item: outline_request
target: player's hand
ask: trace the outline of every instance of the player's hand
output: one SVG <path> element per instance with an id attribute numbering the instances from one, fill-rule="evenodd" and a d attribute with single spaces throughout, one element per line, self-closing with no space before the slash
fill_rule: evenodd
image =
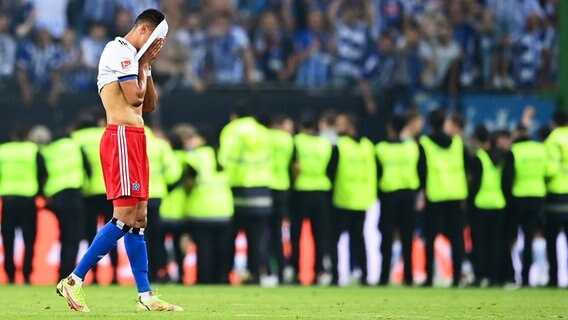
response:
<path id="1" fill-rule="evenodd" d="M 164 39 L 156 39 L 140 59 L 140 65 L 147 64 L 151 64 L 157 56 L 163 47 L 164 43 Z"/>

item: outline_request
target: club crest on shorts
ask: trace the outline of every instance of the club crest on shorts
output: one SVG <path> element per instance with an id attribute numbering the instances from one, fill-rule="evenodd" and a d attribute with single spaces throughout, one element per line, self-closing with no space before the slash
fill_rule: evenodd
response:
<path id="1" fill-rule="evenodd" d="M 136 182 L 132 184 L 132 190 L 135 191 L 140 191 L 141 187 L 141 185 L 137 182 Z"/>

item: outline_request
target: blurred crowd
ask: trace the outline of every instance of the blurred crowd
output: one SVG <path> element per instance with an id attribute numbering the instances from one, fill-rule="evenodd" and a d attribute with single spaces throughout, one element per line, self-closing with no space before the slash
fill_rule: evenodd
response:
<path id="1" fill-rule="evenodd" d="M 560 109 L 554 112 L 550 127 L 533 128 L 535 109 L 528 106 L 515 130 L 489 130 L 483 125 L 476 126 L 471 136 L 466 135 L 463 116 L 435 109 L 426 117 L 413 110 L 388 118 L 388 138 L 375 144 L 360 133 L 355 115 L 328 110 L 318 115 L 307 109 L 296 120 L 284 115 L 257 114 L 247 104 L 238 104 L 232 111 L 229 122 L 220 130 L 201 124 L 180 123 L 172 128 L 146 127 L 147 146 L 150 168 L 150 191 L 148 203 L 148 225 L 145 231 L 150 264 L 149 273 L 151 281 L 182 281 L 189 236 L 197 248 L 197 283 L 228 283 L 231 270 L 236 269 L 242 282 L 269 286 L 300 282 L 300 255 L 314 255 L 313 282 L 324 285 L 339 284 L 338 247 L 342 234 L 349 234 L 349 269 L 356 282 L 368 284 L 367 255 L 378 246 L 365 239 L 364 226 L 370 211 L 379 201 L 380 219 L 375 227 L 380 233 L 381 272 L 379 285 L 390 284 L 393 266 L 404 260 L 404 284 L 432 286 L 435 280 L 434 245 L 437 236 L 443 234 L 450 241 L 453 270 L 452 285 L 501 286 L 558 285 L 559 266 L 566 265 L 557 260 L 557 237 L 568 225 L 568 113 Z M 15 123 L 10 141 L 0 144 L 0 193 L 3 203 L 1 228 L 5 255 L 4 264 L 10 282 L 14 282 L 16 270 L 13 262 L 15 229 L 21 228 L 25 245 L 23 272 L 25 281 L 30 282 L 37 226 L 36 196 L 44 197 L 59 221 L 61 248 L 61 277 L 74 269 L 81 239 L 92 241 L 101 215 L 106 221 L 112 217 L 112 205 L 106 198 L 99 154 L 100 137 L 106 128 L 102 112 L 84 113 L 73 126 L 53 133 L 39 125 L 32 129 Z M 415 279 L 413 271 L 413 243 L 417 239 L 423 240 L 426 259 L 426 279 Z M 246 266 L 236 257 L 239 232 L 246 234 L 247 252 Z M 309 222 L 315 250 L 308 249 L 300 239 L 305 220 Z M 529 275 L 534 264 L 546 275 L 531 284 Z M 515 279 L 513 259 L 521 260 L 521 278 Z M 466 260 L 473 264 L 473 277 L 465 270 Z M 115 251 L 110 257 L 115 268 L 118 261 Z M 178 264 L 177 273 L 167 267 L 173 263 Z M 399 254 L 393 254 L 395 243 L 400 243 Z M 165 247 L 167 237 L 173 238 L 173 245 Z M 289 250 L 284 250 L 284 243 L 291 243 Z M 429 133 L 422 134 L 426 122 Z M 515 247 L 517 240 L 525 245 Z"/>
<path id="2" fill-rule="evenodd" d="M 59 92 L 94 91 L 99 57 L 106 43 L 116 36 L 123 36 L 128 32 L 135 17 L 147 7 L 163 9 L 170 27 L 167 44 L 155 63 L 153 74 L 157 82 L 166 92 L 181 88 L 188 88 L 200 92 L 211 86 L 249 86 L 272 85 L 317 89 L 328 88 L 361 91 L 368 111 L 372 113 L 377 109 L 377 96 L 393 105 L 407 106 L 409 97 L 419 90 L 433 90 L 446 95 L 452 108 L 460 91 L 468 89 L 535 90 L 549 88 L 557 79 L 559 0 L 241 0 L 0 0 L 0 91 L 19 88 L 24 103 L 31 103 L 36 92 L 46 92 L 49 105 L 57 105 Z"/>

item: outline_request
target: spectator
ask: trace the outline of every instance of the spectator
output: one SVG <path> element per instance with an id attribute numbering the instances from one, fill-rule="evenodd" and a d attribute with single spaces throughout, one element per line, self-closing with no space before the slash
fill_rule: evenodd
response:
<path id="1" fill-rule="evenodd" d="M 479 24 L 478 33 L 478 43 L 480 55 L 479 66 L 484 87 L 487 88 L 491 87 L 493 78 L 494 64 L 496 61 L 495 50 L 496 46 L 495 42 L 496 36 L 496 24 L 494 12 L 487 10 L 484 11 Z"/>
<path id="2" fill-rule="evenodd" d="M 108 41 L 108 30 L 106 26 L 100 23 L 93 23 L 89 28 L 89 34 L 82 39 L 80 43 L 81 55 L 81 60 L 85 71 L 83 79 L 86 83 L 87 87 L 82 89 L 88 89 L 95 83 L 98 70 L 99 59 Z"/>
<path id="3" fill-rule="evenodd" d="M 160 2 L 162 1 L 154 0 L 122 0 L 117 2 L 120 8 L 127 10 L 130 14 L 131 18 L 136 17 L 145 10 L 149 8 L 161 9 Z M 109 1 L 111 0 L 106 0 Z"/>
<path id="4" fill-rule="evenodd" d="M 558 33 L 555 26 L 556 21 L 556 17 L 550 17 L 543 20 L 543 31 L 541 35 L 542 49 L 541 75 L 539 79 L 540 86 L 543 88 L 549 88 L 552 86 L 552 82 L 557 79 L 558 75 L 559 47 L 559 40 Z"/>
<path id="5" fill-rule="evenodd" d="M 468 19 L 464 11 L 464 5 L 460 2 L 454 2 L 450 7 L 450 14 L 449 18 L 452 26 L 454 39 L 458 44 L 461 50 L 461 55 L 462 57 L 460 71 L 461 71 L 460 78 L 460 84 L 465 87 L 471 86 L 476 78 L 477 70 L 475 70 L 474 57 L 476 50 L 476 31 Z"/>
<path id="6" fill-rule="evenodd" d="M 330 77 L 331 53 L 331 38 L 325 27 L 325 17 L 322 11 L 315 10 L 309 13 L 308 22 L 308 28 L 299 32 L 296 36 L 295 41 L 295 56 L 294 61 L 297 66 L 296 83 L 300 86 L 311 88 L 316 88 L 326 86 Z"/>
<path id="7" fill-rule="evenodd" d="M 190 12 L 186 18 L 185 28 L 181 28 L 175 33 L 174 37 L 178 38 L 181 43 L 183 43 L 188 50 L 189 56 L 185 70 L 185 80 L 192 88 L 198 92 L 204 90 L 204 82 L 203 84 L 206 51 L 206 34 L 203 28 L 200 12 L 195 11 L 194 12 Z"/>
<path id="8" fill-rule="evenodd" d="M 98 67 L 99 60 L 103 50 L 109 40 L 107 36 L 108 35 L 108 31 L 105 25 L 98 23 L 93 23 L 89 29 L 89 34 L 81 40 L 80 44 L 81 48 L 82 64 L 88 69 L 95 71 Z"/>
<path id="9" fill-rule="evenodd" d="M 493 85 L 497 90 L 503 87 L 513 89 L 515 84 L 510 74 L 510 70 L 512 51 L 511 53 L 513 43 L 517 41 L 524 29 L 526 18 L 531 12 L 535 12 L 540 18 L 544 14 L 542 8 L 537 0 L 487 0 L 487 8 L 495 13 L 496 18 L 495 47 L 495 51 L 493 59 Z"/>
<path id="10" fill-rule="evenodd" d="M 394 37 L 397 37 L 403 33 L 405 27 L 409 22 L 409 18 L 408 11 L 411 7 L 408 0 L 373 0 L 378 19 L 374 24 L 375 28 L 374 32 L 382 34 L 386 33 Z"/>
<path id="11" fill-rule="evenodd" d="M 93 23 L 101 24 L 106 26 L 107 28 L 111 28 L 117 15 L 117 1 L 109 0 L 85 0 L 83 8 L 83 23 L 85 27 Z"/>
<path id="12" fill-rule="evenodd" d="M 232 25 L 228 14 L 220 14 L 214 18 L 208 31 L 207 42 L 206 67 L 206 72 L 207 82 L 221 85 L 245 83 L 249 85 L 255 83 L 252 75 L 254 59 L 251 52 L 249 40 L 244 30 L 240 27 L 236 25 Z"/>
<path id="13" fill-rule="evenodd" d="M 539 15 L 535 14 L 532 14 L 527 17 L 526 28 L 514 46 L 515 57 L 514 66 L 514 76 L 517 83 L 520 88 L 529 89 L 535 89 L 537 86 L 537 82 L 541 65 L 541 57 L 543 49 L 543 45 L 540 37 L 541 35 Z"/>
<path id="14" fill-rule="evenodd" d="M 189 49 L 179 38 L 175 36 L 180 28 L 183 21 L 183 17 L 176 15 L 168 16 L 169 32 L 174 35 L 168 39 L 168 45 L 163 48 L 159 56 L 156 58 L 153 69 L 154 77 L 154 81 L 161 86 L 164 91 L 168 92 L 178 87 L 182 84 L 184 74 L 189 56 Z"/>
<path id="15" fill-rule="evenodd" d="M 67 28 L 67 10 L 68 0 L 52 0 L 48 1 L 42 0 L 32 0 L 29 2 L 33 4 L 35 19 L 35 27 L 38 29 L 44 29 L 48 31 L 52 38 L 56 39 L 60 39 Z"/>
<path id="16" fill-rule="evenodd" d="M 122 37 L 124 36 L 130 31 L 132 20 L 133 19 L 129 11 L 125 9 L 118 9 L 116 15 L 114 19 L 114 23 L 112 31 L 113 37 L 121 36 Z"/>
<path id="17" fill-rule="evenodd" d="M 459 46 L 452 36 L 452 30 L 449 24 L 444 18 L 437 22 L 437 33 L 435 36 L 425 40 L 420 44 L 419 52 L 424 64 L 422 76 L 422 84 L 428 89 L 435 90 L 439 90 L 451 100 L 447 103 L 449 108 L 455 108 L 454 103 L 457 97 L 459 88 L 459 66 L 461 54 Z"/>
<path id="18" fill-rule="evenodd" d="M 55 106 L 58 101 L 60 85 L 60 80 L 59 73 L 61 65 L 61 50 L 53 41 L 49 32 L 44 29 L 38 29 L 36 33 L 35 41 L 26 41 L 18 52 L 16 64 L 17 68 L 17 79 L 20 87 L 22 100 L 23 104 L 28 105 L 33 102 L 34 92 L 48 92 L 47 102 L 49 106 Z"/>
<path id="19" fill-rule="evenodd" d="M 271 11 L 264 12 L 260 19 L 259 28 L 255 35 L 254 42 L 254 47 L 258 71 L 260 72 L 260 77 L 265 81 L 284 81 L 288 79 L 291 74 L 288 61 L 291 55 L 293 45 L 291 39 L 285 35 L 284 31 L 281 26 L 277 15 Z"/>
<path id="20" fill-rule="evenodd" d="M 395 111 L 399 112 L 413 105 L 413 96 L 421 87 L 420 79 L 422 70 L 422 62 L 420 58 L 419 51 L 420 36 L 418 30 L 412 27 L 408 27 L 403 35 L 396 44 L 397 56 L 397 68 L 395 71 L 395 92 L 398 92 L 395 103 Z"/>
<path id="21" fill-rule="evenodd" d="M 342 0 L 336 0 L 329 6 L 329 18 L 331 25 L 335 28 L 334 32 L 335 40 L 335 61 L 333 73 L 335 84 L 342 86 L 352 84 L 361 76 L 365 55 L 368 49 L 369 37 L 369 28 L 373 23 L 373 16 L 369 0 L 363 0 L 362 6 Z M 362 14 L 366 14 L 365 19 L 361 19 Z"/>
<path id="22" fill-rule="evenodd" d="M 373 113 L 376 111 L 376 107 L 372 92 L 379 93 L 381 103 L 387 104 L 387 107 L 392 107 L 394 103 L 392 98 L 395 72 L 397 63 L 397 59 L 392 38 L 386 34 L 382 34 L 377 41 L 377 48 L 367 59 L 363 68 L 363 77 L 360 81 L 359 84 L 368 112 Z"/>
<path id="23" fill-rule="evenodd" d="M 13 36 L 9 33 L 10 21 L 10 16 L 5 12 L 0 12 L 0 89 L 2 89 L 10 83 L 8 82 L 12 79 L 14 72 L 14 68 L 16 56 L 16 42 Z"/>
<path id="24" fill-rule="evenodd" d="M 35 24 L 35 19 L 36 15 L 33 9 L 33 5 L 30 1 L 24 0 L 17 0 L 7 5 L 6 9 L 9 13 L 11 17 L 11 26 L 10 28 L 15 34 L 18 38 L 22 38 L 27 36 L 33 29 Z"/>
<path id="25" fill-rule="evenodd" d="M 82 71 L 82 60 L 81 49 L 77 44 L 77 39 L 75 31 L 71 30 L 67 30 L 63 35 L 61 41 L 61 73 L 62 73 L 61 77 L 62 84 L 66 91 L 74 92 L 80 90 L 79 88 L 84 87 L 85 77 Z"/>

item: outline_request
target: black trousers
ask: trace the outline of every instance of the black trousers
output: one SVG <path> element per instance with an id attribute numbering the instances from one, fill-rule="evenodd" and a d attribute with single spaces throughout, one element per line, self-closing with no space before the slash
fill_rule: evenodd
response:
<path id="1" fill-rule="evenodd" d="M 505 277 L 509 280 L 514 280 L 514 271 L 510 249 L 517 237 L 517 230 L 520 227 L 524 235 L 524 247 L 522 257 L 522 268 L 521 272 L 523 285 L 529 285 L 529 273 L 533 260 L 532 244 L 535 233 L 538 227 L 539 221 L 544 209 L 544 199 L 540 198 L 514 198 L 510 203 L 508 210 L 509 215 L 507 223 L 507 232 L 508 236 L 507 243 L 509 253 L 506 257 L 505 266 Z"/>
<path id="2" fill-rule="evenodd" d="M 162 228 L 159 210 L 161 203 L 161 199 L 155 198 L 148 199 L 147 218 L 147 225 L 145 229 L 145 239 L 147 244 L 149 268 L 148 273 L 150 282 L 162 281 L 167 278 L 167 272 L 163 268 L 166 264 L 167 256 L 162 236 Z"/>
<path id="3" fill-rule="evenodd" d="M 434 267 L 434 243 L 437 235 L 441 233 L 447 236 L 451 244 L 453 272 L 453 280 L 452 285 L 457 287 L 461 278 L 461 270 L 464 254 L 464 240 L 463 236 L 464 222 L 464 214 L 462 206 L 462 201 L 444 201 L 440 202 L 427 202 L 426 207 L 424 221 L 424 225 L 426 241 L 426 263 L 427 279 L 425 285 L 432 285 L 433 281 Z"/>
<path id="4" fill-rule="evenodd" d="M 165 238 L 169 233 L 172 237 L 173 245 L 173 255 L 174 260 L 178 266 L 178 282 L 181 283 L 183 282 L 184 272 L 184 264 L 183 264 L 186 254 L 186 248 L 181 248 L 181 239 L 184 234 L 187 233 L 187 224 L 184 220 L 166 219 L 162 219 L 162 223 L 161 242 L 165 244 Z M 165 265 L 162 266 L 162 268 L 167 268 L 167 264 L 168 260 L 166 255 Z"/>
<path id="5" fill-rule="evenodd" d="M 380 279 L 380 284 L 388 284 L 391 269 L 392 251 L 393 238 L 395 229 L 399 231 L 404 262 L 404 283 L 411 286 L 413 282 L 412 267 L 412 242 L 416 221 L 414 206 L 416 199 L 416 192 L 411 190 L 401 190 L 396 192 L 382 193 L 380 200 L 381 208 L 380 219 L 378 227 L 381 234 L 381 244 L 380 248 L 382 257 L 382 263 Z"/>
<path id="6" fill-rule="evenodd" d="M 232 232 L 230 222 L 209 222 L 189 221 L 189 228 L 192 238 L 197 248 L 197 284 L 227 284 L 229 271 L 232 265 L 234 255 L 231 255 L 231 241 L 235 238 L 231 238 Z"/>
<path id="7" fill-rule="evenodd" d="M 547 243 L 547 256 L 549 264 L 549 281 L 548 285 L 554 287 L 558 287 L 558 268 L 557 245 L 557 238 L 562 229 L 567 232 L 568 228 L 568 214 L 547 213 L 547 218 L 544 231 Z"/>
<path id="8" fill-rule="evenodd" d="M 247 245 L 247 266 L 251 276 L 251 282 L 258 282 L 260 273 L 263 273 L 267 271 L 266 265 L 264 265 L 262 257 L 266 247 L 262 240 L 264 236 L 268 220 L 271 216 L 259 215 L 238 214 L 234 216 L 232 227 L 232 234 L 231 238 L 233 250 L 232 251 L 232 256 L 233 258 L 237 250 L 234 241 L 239 231 L 244 231 L 246 235 Z"/>
<path id="9" fill-rule="evenodd" d="M 339 279 L 338 268 L 338 250 L 337 246 L 341 236 L 344 231 L 348 231 L 349 235 L 351 252 L 350 255 L 356 257 L 355 262 L 362 272 L 361 282 L 366 285 L 367 273 L 367 266 L 366 249 L 363 230 L 364 226 L 366 211 L 356 211 L 334 208 L 332 215 L 332 239 L 330 251 L 331 252 L 333 284 L 337 284 Z"/>
<path id="10" fill-rule="evenodd" d="M 304 219 L 309 219 L 315 247 L 315 261 L 314 270 L 316 275 L 326 271 L 323 264 L 324 257 L 330 253 L 330 247 L 329 243 L 330 235 L 330 222 L 331 218 L 330 209 L 330 197 L 329 192 L 321 191 L 298 191 L 293 193 L 293 211 L 290 217 L 290 228 L 292 251 L 291 263 L 294 268 L 297 276 L 299 273 L 299 258 L 301 250 L 300 243 L 300 238 Z"/>
<path id="11" fill-rule="evenodd" d="M 471 216 L 471 231 L 473 246 L 473 258 L 476 281 L 486 278 L 493 284 L 499 284 L 506 280 L 503 275 L 503 267 L 506 255 L 510 255 L 510 246 L 504 244 L 509 242 L 503 235 L 505 230 L 504 217 L 504 210 L 487 210 L 475 208 Z"/>
<path id="12" fill-rule="evenodd" d="M 269 239 L 270 249 L 268 252 L 268 259 L 275 258 L 278 269 L 278 274 L 280 281 L 282 278 L 282 272 L 287 263 L 286 259 L 284 255 L 282 236 L 282 227 L 283 219 L 289 217 L 290 213 L 290 193 L 287 191 L 272 190 L 273 204 L 273 213 L 269 219 L 269 227 L 270 231 L 269 233 L 270 241 Z M 270 263 L 266 264 L 270 267 Z M 272 270 L 269 270 L 272 274 Z"/>
<path id="13" fill-rule="evenodd" d="M 83 237 L 83 228 L 85 221 L 85 216 L 84 203 L 80 189 L 67 189 L 55 194 L 52 198 L 52 203 L 51 207 L 58 219 L 60 230 L 60 238 L 61 246 L 59 276 L 60 279 L 68 276 L 73 270 L 75 266 L 80 242 Z"/>
<path id="14" fill-rule="evenodd" d="M 113 216 L 114 207 L 113 206 L 112 201 L 107 200 L 105 194 L 86 197 L 84 200 L 85 205 L 84 205 L 86 213 L 84 234 L 90 246 L 98 230 L 98 220 L 101 215 L 103 217 L 105 222 L 110 221 Z M 117 284 L 117 277 L 118 255 L 117 248 L 116 246 L 108 253 L 113 267 L 113 273 L 112 282 Z M 93 278 L 93 283 L 97 283 L 97 265 L 95 265 L 92 270 Z"/>
<path id="15" fill-rule="evenodd" d="M 2 238 L 4 249 L 4 268 L 7 274 L 9 283 L 14 283 L 15 279 L 14 246 L 15 231 L 18 226 L 21 229 L 25 246 L 23 267 L 24 281 L 29 284 L 33 265 L 34 248 L 37 232 L 37 210 L 34 197 L 8 196 L 2 196 L 3 205 L 1 225 Z"/>

